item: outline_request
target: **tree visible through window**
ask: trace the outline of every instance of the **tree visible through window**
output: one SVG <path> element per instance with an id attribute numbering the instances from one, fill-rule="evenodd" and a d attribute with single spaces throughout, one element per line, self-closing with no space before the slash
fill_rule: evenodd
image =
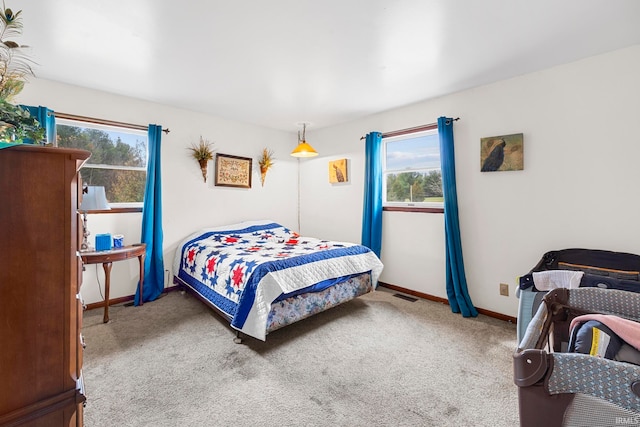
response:
<path id="1" fill-rule="evenodd" d="M 92 153 L 88 161 L 82 166 L 81 173 L 83 183 L 93 186 L 104 186 L 109 204 L 129 204 L 142 205 L 146 181 L 147 149 L 148 144 L 146 132 L 111 126 L 101 125 L 66 119 L 56 119 L 57 146 L 84 149 Z"/>
<path id="2" fill-rule="evenodd" d="M 389 137 L 383 137 L 384 151 L 383 170 L 384 176 L 384 204 L 390 206 L 396 205 L 419 206 L 434 206 L 441 207 L 443 203 L 442 179 L 441 174 L 439 141 L 437 129 L 431 129 Z"/>

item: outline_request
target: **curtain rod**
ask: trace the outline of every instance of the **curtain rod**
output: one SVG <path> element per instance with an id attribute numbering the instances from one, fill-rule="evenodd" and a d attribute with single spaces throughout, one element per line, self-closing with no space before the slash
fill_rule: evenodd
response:
<path id="1" fill-rule="evenodd" d="M 55 117 L 63 119 L 82 121 L 97 124 L 107 125 L 121 127 L 136 130 L 148 131 L 148 126 L 127 123 L 102 119 L 93 118 L 85 116 L 76 115 L 58 112 L 55 112 Z M 161 130 L 167 134 L 171 131 L 167 128 L 163 129 Z"/>
<path id="2" fill-rule="evenodd" d="M 437 128 L 437 123 L 438 122 L 434 123 L 407 128 L 399 130 L 382 133 L 382 138 L 387 138 L 395 136 L 398 136 L 406 134 L 420 131 L 429 130 Z M 458 117 L 451 120 L 457 121 L 461 119 Z M 363 136 L 359 139 L 362 140 L 367 137 Z"/>

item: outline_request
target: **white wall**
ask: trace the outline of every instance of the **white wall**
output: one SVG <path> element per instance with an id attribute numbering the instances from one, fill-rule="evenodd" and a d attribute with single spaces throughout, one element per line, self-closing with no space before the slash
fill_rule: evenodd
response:
<path id="1" fill-rule="evenodd" d="M 17 101 L 29 105 L 43 105 L 60 112 L 144 125 L 154 123 L 170 129 L 170 133 L 162 136 L 162 158 L 164 257 L 166 273 L 165 286 L 171 286 L 171 269 L 175 249 L 180 240 L 200 228 L 254 219 L 272 219 L 297 230 L 297 188 L 298 162 L 288 155 L 298 141 L 294 129 L 288 133 L 232 121 L 135 99 L 40 79 L 34 79 L 27 84 Z M 213 162 L 209 163 L 209 175 L 206 185 L 203 180 L 198 163 L 190 157 L 189 146 L 199 141 L 200 135 L 213 142 L 216 152 L 254 158 L 254 169 L 252 189 L 242 189 L 213 186 Z M 140 241 L 142 213 L 124 214 L 93 214 L 88 217 L 91 239 L 99 233 L 125 234 L 125 245 Z M 111 299 L 134 294 L 138 278 L 137 260 L 113 263 L 111 275 Z M 102 301 L 97 280 L 104 286 L 102 267 L 88 266 L 83 278 L 82 295 L 87 303 Z M 275 150 L 276 165 L 268 172 L 264 188 L 260 183 L 260 176 L 256 160 L 264 146 Z"/>
<path id="2" fill-rule="evenodd" d="M 517 315 L 516 278 L 534 265 L 544 251 L 569 247 L 586 247 L 640 253 L 640 233 L 637 226 L 640 140 L 640 45 L 626 49 L 405 107 L 327 129 L 307 129 L 307 140 L 321 153 L 317 158 L 300 160 L 301 199 L 300 214 L 303 234 L 343 241 L 360 241 L 364 160 L 364 144 L 360 137 L 373 130 L 385 132 L 434 122 L 440 115 L 462 118 L 454 125 L 456 163 L 462 239 L 470 296 L 477 307 L 513 316 Z M 163 184 L 165 269 L 170 270 L 176 244 L 187 234 L 202 227 L 259 218 L 270 218 L 296 229 L 298 212 L 297 201 L 298 161 L 287 155 L 296 143 L 295 133 L 281 132 L 116 95 L 36 79 L 27 84 L 18 101 L 25 104 L 44 105 L 61 112 L 141 124 L 156 123 L 172 129 L 163 139 Z M 386 266 L 381 281 L 444 298 L 444 239 L 442 214 L 384 213 L 382 259 Z M 203 183 L 197 163 L 190 158 L 186 148 L 201 135 L 215 142 L 218 152 L 256 158 L 264 145 L 276 150 L 277 162 L 262 189 L 257 171 L 251 190 L 213 187 L 211 173 L 208 184 Z M 480 173 L 479 144 L 482 137 L 524 132 L 525 170 L 515 172 Z M 108 232 L 125 234 L 125 244 L 139 240 L 141 214 L 90 215 L 89 223 L 92 234 Z M 113 264 L 111 297 L 134 294 L 138 268 L 135 260 Z M 328 181 L 328 161 L 348 157 L 349 183 L 331 185 Z M 84 274 L 83 295 L 88 303 L 100 300 L 94 266 Z M 498 296 L 498 283 L 510 283 L 511 297 Z"/>
<path id="3" fill-rule="evenodd" d="M 327 129 L 307 130 L 307 139 L 322 155 L 301 163 L 302 204 L 301 211 L 303 234 L 341 240 L 360 241 L 364 163 L 364 144 L 360 137 L 373 130 L 385 132 L 435 122 L 439 116 L 461 117 L 454 127 L 457 182 L 463 252 L 470 295 L 475 306 L 511 316 L 517 316 L 517 300 L 514 295 L 518 276 L 528 271 L 545 251 L 571 247 L 595 248 L 640 253 L 640 230 L 638 226 L 640 169 L 640 44 L 629 48 L 405 107 Z M 383 216 L 383 238 L 382 259 L 385 265 L 381 281 L 445 298 L 443 218 L 441 214 L 385 212 Z M 480 137 L 524 133 L 524 171 L 480 173 Z M 327 161 L 345 157 L 349 159 L 350 183 L 341 186 L 329 185 L 327 177 Z M 510 297 L 499 296 L 499 282 L 510 284 Z"/>

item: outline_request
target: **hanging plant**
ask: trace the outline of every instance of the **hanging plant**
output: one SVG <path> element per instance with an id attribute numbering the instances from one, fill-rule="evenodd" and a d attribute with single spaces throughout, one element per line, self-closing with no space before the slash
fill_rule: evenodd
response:
<path id="1" fill-rule="evenodd" d="M 206 140 L 201 136 L 198 144 L 193 144 L 189 149 L 192 153 L 192 157 L 197 160 L 200 166 L 204 182 L 206 182 L 207 178 L 207 171 L 208 161 L 213 159 L 214 150 L 213 149 L 213 143 Z"/>
<path id="2" fill-rule="evenodd" d="M 273 156 L 273 151 L 267 148 L 264 148 L 261 155 L 258 159 L 258 163 L 260 168 L 261 176 L 261 183 L 263 187 L 264 185 L 267 171 L 274 165 Z"/>
<path id="3" fill-rule="evenodd" d="M 12 39 L 21 35 L 23 27 L 21 16 L 22 10 L 15 13 L 9 8 L 5 8 L 4 1 L 0 17 L 0 140 L 9 142 L 20 143 L 27 138 L 37 142 L 44 139 L 44 130 L 39 122 L 26 110 L 11 103 L 13 99 L 23 88 L 28 77 L 35 76 L 31 67 L 33 62 L 24 51 L 27 46 L 21 45 Z"/>
<path id="4" fill-rule="evenodd" d="M 34 63 L 25 52 L 26 45 L 22 45 L 11 39 L 21 36 L 23 28 L 21 14 L 21 10 L 15 13 L 9 8 L 4 7 L 3 1 L 3 9 L 0 18 L 0 98 L 10 101 L 23 89 L 24 85 L 28 78 L 35 75 L 31 66 Z"/>

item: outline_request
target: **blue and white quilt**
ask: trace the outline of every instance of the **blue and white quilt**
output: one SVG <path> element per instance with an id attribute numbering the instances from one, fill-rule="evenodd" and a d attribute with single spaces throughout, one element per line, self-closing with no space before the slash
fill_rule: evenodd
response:
<path id="1" fill-rule="evenodd" d="M 369 248 L 351 243 L 337 242 L 304 237 L 279 224 L 269 221 L 252 221 L 229 226 L 205 229 L 191 235 L 178 246 L 174 260 L 174 273 L 179 280 L 192 288 L 230 318 L 232 327 L 258 339 L 265 340 L 267 319 L 273 302 L 296 294 L 322 290 L 340 281 L 370 271 L 374 288 L 384 265 Z"/>

